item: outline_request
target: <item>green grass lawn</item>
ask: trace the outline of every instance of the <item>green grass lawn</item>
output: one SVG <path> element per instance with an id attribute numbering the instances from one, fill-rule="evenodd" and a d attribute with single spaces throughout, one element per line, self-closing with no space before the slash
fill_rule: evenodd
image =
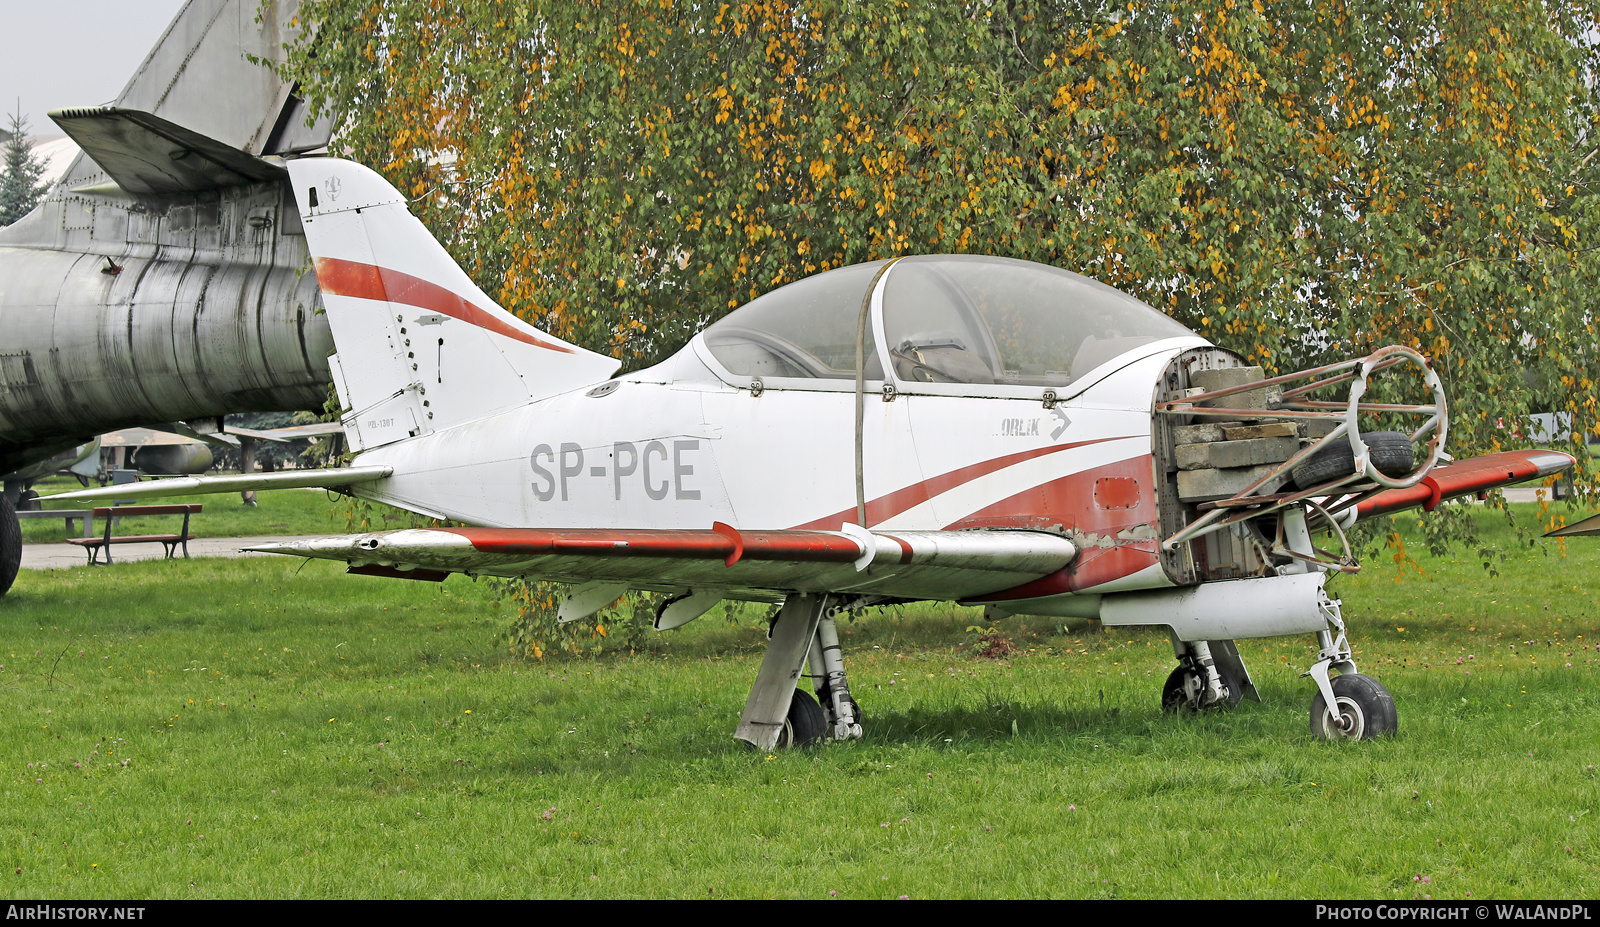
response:
<path id="1" fill-rule="evenodd" d="M 1362 669 L 1385 682 L 1400 708 L 1399 737 L 1341 747 L 1313 741 L 1308 729 L 1310 638 L 1241 642 L 1265 702 L 1192 718 L 1162 715 L 1158 690 L 1173 661 L 1164 635 L 1105 631 L 1090 622 L 1013 618 L 1000 625 L 1021 650 L 1004 662 L 975 656 L 977 611 L 940 605 L 880 610 L 843 627 L 846 664 L 869 721 L 865 740 L 764 756 L 730 739 L 764 645 L 756 609 L 706 617 L 634 654 L 532 663 L 512 659 L 497 634 L 510 618 L 484 585 L 457 576 L 440 585 L 342 575 L 334 564 L 283 559 L 157 561 L 25 574 L 0 604 L 0 681 L 10 708 L 0 720 L 0 872 L 7 897 L 828 897 L 1421 898 L 1588 898 L 1599 892 L 1600 549 L 1593 540 L 1515 550 L 1490 579 L 1474 555 L 1419 559 L 1420 573 L 1375 559 L 1363 575 L 1336 580 Z"/>

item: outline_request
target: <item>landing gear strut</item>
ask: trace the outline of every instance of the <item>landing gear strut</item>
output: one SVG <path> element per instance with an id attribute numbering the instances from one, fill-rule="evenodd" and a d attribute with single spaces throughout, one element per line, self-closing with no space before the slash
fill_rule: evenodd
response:
<path id="1" fill-rule="evenodd" d="M 1168 677 L 1162 691 L 1162 707 L 1165 712 L 1194 711 L 1235 707 L 1247 693 L 1252 700 L 1259 701 L 1259 697 L 1232 641 L 1182 641 L 1174 639 L 1173 644 L 1179 665 Z"/>
<path id="2" fill-rule="evenodd" d="M 735 736 L 761 751 L 814 743 L 828 736 L 838 741 L 862 737 L 860 709 L 849 690 L 834 620 L 839 611 L 826 595 L 790 595 L 769 632 L 769 644 Z M 817 700 L 796 687 L 803 669 L 807 668 Z"/>
<path id="3" fill-rule="evenodd" d="M 1332 741 L 1363 740 L 1393 734 L 1397 731 L 1397 712 L 1392 698 L 1386 689 L 1373 678 L 1360 674 L 1354 662 L 1338 601 L 1330 599 L 1324 594 L 1321 606 L 1330 629 L 1317 632 L 1321 647 L 1318 660 L 1303 675 L 1312 677 L 1319 690 L 1312 703 L 1310 722 L 1312 733 L 1320 739 Z M 1341 675 L 1329 678 L 1331 669 L 1337 669 Z"/>

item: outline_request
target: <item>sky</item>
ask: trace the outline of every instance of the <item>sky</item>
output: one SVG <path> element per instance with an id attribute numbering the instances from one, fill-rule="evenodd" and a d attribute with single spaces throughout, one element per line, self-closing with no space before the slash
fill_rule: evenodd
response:
<path id="1" fill-rule="evenodd" d="M 104 104 L 116 98 L 183 4 L 181 0 L 0 0 L 0 34 L 5 37 L 0 53 L 0 114 L 15 114 L 19 105 L 33 136 L 60 135 L 46 113 L 53 109 Z M 9 119 L 0 118 L 0 127 L 9 126 Z"/>

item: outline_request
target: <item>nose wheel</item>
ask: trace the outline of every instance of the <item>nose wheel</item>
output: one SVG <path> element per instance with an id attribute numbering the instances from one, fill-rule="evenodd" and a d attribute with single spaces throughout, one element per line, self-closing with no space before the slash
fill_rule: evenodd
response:
<path id="1" fill-rule="evenodd" d="M 1397 731 L 1397 713 L 1391 694 L 1372 677 L 1351 673 L 1332 678 L 1330 682 L 1338 712 L 1336 718 L 1321 691 L 1314 698 L 1310 713 L 1310 726 L 1314 736 L 1327 741 L 1348 741 L 1372 739 L 1393 734 Z"/>

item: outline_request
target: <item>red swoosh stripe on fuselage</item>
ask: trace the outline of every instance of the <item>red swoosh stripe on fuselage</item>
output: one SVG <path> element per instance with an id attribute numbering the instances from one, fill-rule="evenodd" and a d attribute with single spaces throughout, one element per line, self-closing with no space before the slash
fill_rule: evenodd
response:
<path id="1" fill-rule="evenodd" d="M 545 341 L 509 325 L 502 319 L 466 300 L 451 290 L 410 274 L 374 265 L 334 258 L 318 257 L 314 259 L 319 286 L 326 294 L 398 303 L 440 313 L 523 343 L 563 353 L 574 353 L 571 348 Z"/>
<path id="2" fill-rule="evenodd" d="M 1076 532 L 1072 537 L 1081 544 L 1079 557 L 1064 569 L 1021 586 L 981 597 L 984 602 L 1034 598 L 1089 590 L 1159 564 L 1156 499 L 1150 487 L 1153 476 L 1151 455 L 1143 455 L 1081 471 L 1029 488 L 978 511 L 950 525 L 951 530 L 981 527 L 1042 528 L 1057 525 Z M 1104 480 L 1135 483 L 1139 490 L 1131 505 L 1101 505 L 1096 484 Z"/>
<path id="3" fill-rule="evenodd" d="M 953 470 L 946 473 L 897 490 L 867 502 L 866 510 L 868 526 L 879 524 L 937 496 L 978 478 L 1021 462 L 1066 450 L 1138 436 L 1124 435 L 1034 449 L 1007 455 Z M 854 523 L 857 510 L 853 507 L 837 513 L 794 526 L 798 530 L 837 530 L 842 523 Z"/>

